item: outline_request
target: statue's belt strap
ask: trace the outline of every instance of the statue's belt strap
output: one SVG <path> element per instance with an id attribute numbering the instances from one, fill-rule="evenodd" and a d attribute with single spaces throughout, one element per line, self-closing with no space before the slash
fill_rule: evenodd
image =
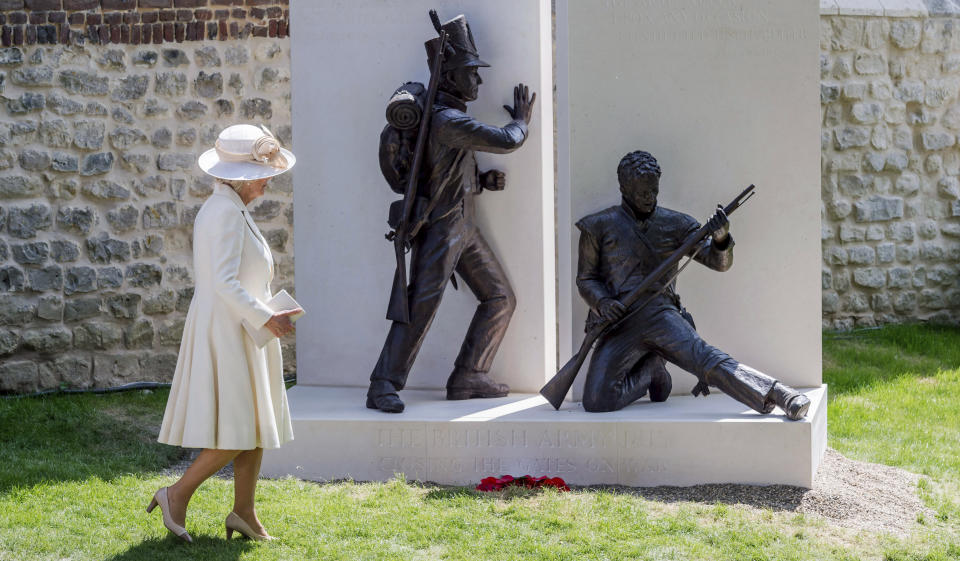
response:
<path id="1" fill-rule="evenodd" d="M 460 149 L 455 157 L 453 162 L 447 171 L 443 179 L 430 199 L 422 214 L 417 219 L 410 231 L 409 238 L 411 239 L 416 236 L 420 229 L 428 223 L 431 214 L 436 208 L 440 200 L 442 195 L 453 176 L 454 172 L 458 170 L 466 153 L 466 150 Z"/>
<path id="2" fill-rule="evenodd" d="M 660 255 L 649 239 L 644 233 L 640 226 L 636 224 L 632 224 L 632 230 L 635 235 L 654 259 Z M 635 251 L 633 252 L 642 259 L 646 257 Z"/>
<path id="3" fill-rule="evenodd" d="M 646 254 L 638 250 L 634 244 L 629 245 L 631 251 L 638 260 L 636 263 L 625 276 L 623 282 L 615 288 L 614 292 L 619 293 L 623 291 L 623 287 L 636 272 L 638 268 L 642 267 L 645 263 L 654 262 L 654 270 L 660 263 L 659 254 L 651 242 L 642 231 L 640 226 L 636 224 L 634 219 L 630 216 L 631 224 L 631 230 L 647 252 Z"/>

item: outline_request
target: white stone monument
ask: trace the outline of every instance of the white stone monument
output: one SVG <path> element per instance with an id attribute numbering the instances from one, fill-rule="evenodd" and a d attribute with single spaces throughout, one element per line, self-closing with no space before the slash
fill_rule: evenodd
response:
<path id="1" fill-rule="evenodd" d="M 549 0 L 402 2 L 359 0 L 291 5 L 294 139 L 300 161 L 294 177 L 297 298 L 309 312 L 298 324 L 298 385 L 289 392 L 296 440 L 264 457 L 264 473 L 316 479 L 385 480 L 401 472 L 411 479 L 469 485 L 488 475 L 559 475 L 572 484 L 675 485 L 728 482 L 811 486 L 826 436 L 825 388 L 820 387 L 819 188 L 817 77 L 817 6 L 767 6 L 759 0 L 724 2 L 634 0 L 557 0 L 558 184 L 554 192 L 551 11 Z M 493 376 L 511 384 L 515 392 L 508 398 L 447 402 L 441 391 L 475 304 L 471 294 L 448 292 L 409 380 L 404 414 L 390 415 L 363 408 L 365 388 L 389 325 L 383 318 L 393 272 L 392 247 L 383 240 L 385 211 L 392 197 L 378 171 L 376 151 L 386 97 L 405 79 L 428 80 L 422 43 L 434 33 L 425 14 L 435 6 L 443 20 L 465 12 L 483 58 L 492 64 L 470 113 L 486 123 L 504 124 L 512 86 L 522 80 L 538 93 L 537 110 L 526 145 L 510 156 L 481 157 L 480 166 L 507 170 L 507 191 L 480 195 L 480 221 L 516 290 L 519 306 L 494 366 Z M 723 275 L 690 267 L 678 288 L 706 338 L 742 360 L 806 390 L 813 402 L 806 421 L 787 422 L 779 412 L 764 417 L 720 393 L 697 399 L 679 393 L 693 386 L 693 376 L 675 371 L 675 395 L 663 404 L 642 400 L 616 413 L 588 414 L 574 401 L 555 412 L 536 392 L 580 342 L 585 311 L 573 286 L 577 239 L 571 224 L 581 216 L 617 202 L 616 163 L 633 148 L 653 151 L 664 168 L 661 203 L 703 219 L 752 181 L 761 193 L 732 219 L 737 245 L 734 270 Z"/>
<path id="2" fill-rule="evenodd" d="M 556 412 L 541 396 L 521 395 L 496 399 L 447 402 L 439 392 L 411 391 L 402 393 L 407 407 L 402 415 L 390 415 L 356 406 L 362 390 L 299 385 L 288 394 L 294 414 L 294 441 L 264 455 L 263 473 L 267 476 L 291 475 L 310 480 L 354 479 L 360 481 L 385 480 L 402 473 L 409 479 L 456 485 L 476 485 L 482 477 L 505 475 L 560 476 L 573 485 L 614 484 L 631 486 L 686 485 L 714 483 L 783 484 L 811 487 L 825 437 L 826 422 L 825 392 L 821 388 L 806 392 L 813 402 L 807 421 L 789 422 L 778 411 L 763 417 L 723 394 L 713 393 L 706 398 L 676 397 L 665 403 L 641 403 L 615 412 L 591 415 L 572 402 Z"/>

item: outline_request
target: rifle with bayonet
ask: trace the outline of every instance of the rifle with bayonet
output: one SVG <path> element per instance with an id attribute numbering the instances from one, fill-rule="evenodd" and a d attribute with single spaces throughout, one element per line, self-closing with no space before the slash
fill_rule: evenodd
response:
<path id="1" fill-rule="evenodd" d="M 541 388 L 540 392 L 555 409 L 559 409 L 593 345 L 599 337 L 631 315 L 642 309 L 671 283 L 665 283 L 661 289 L 636 306 L 648 289 L 667 275 L 682 258 L 687 255 L 711 233 L 708 222 L 687 238 L 681 246 L 655 268 L 621 303 L 629 310 L 623 317 L 612 321 L 602 321 L 588 331 L 577 354 L 568 361 L 549 382 Z M 754 194 L 755 185 L 750 185 L 722 210 L 729 216 L 741 206 Z"/>
<path id="2" fill-rule="evenodd" d="M 407 324 L 411 322 L 407 288 L 406 253 L 410 248 L 412 239 L 416 232 L 411 232 L 411 219 L 416 198 L 421 166 L 423 161 L 434 103 L 438 89 L 445 48 L 447 43 L 447 32 L 439 29 L 435 22 L 440 35 L 438 48 L 431 62 L 430 69 L 431 73 L 411 166 L 403 200 L 402 210 L 397 227 L 386 235 L 387 239 L 393 242 L 396 256 L 396 269 L 386 319 Z M 431 19 L 437 21 L 435 11 L 431 10 Z"/>

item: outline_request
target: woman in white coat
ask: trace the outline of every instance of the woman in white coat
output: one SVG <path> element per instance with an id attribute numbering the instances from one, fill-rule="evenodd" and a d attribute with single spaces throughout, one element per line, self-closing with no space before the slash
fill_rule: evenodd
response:
<path id="1" fill-rule="evenodd" d="M 188 504 L 197 486 L 232 461 L 234 469 L 235 496 L 233 509 L 225 521 L 228 539 L 235 530 L 252 539 L 271 539 L 258 519 L 254 506 L 254 495 L 264 448 L 276 448 L 293 437 L 283 378 L 280 345 L 275 337 L 261 349 L 241 325 L 245 321 L 255 328 L 265 327 L 279 338 L 294 329 L 290 317 L 303 310 L 272 311 L 265 303 L 271 298 L 270 283 L 275 269 L 270 248 L 245 207 L 262 194 L 269 179 L 292 168 L 296 160 L 265 128 L 239 124 L 221 131 L 215 147 L 200 156 L 198 163 L 203 171 L 218 179 L 214 192 L 203 204 L 195 219 L 193 245 L 195 291 L 186 319 L 178 360 L 158 440 L 169 445 L 203 449 L 177 483 L 157 491 L 146 511 L 160 505 L 165 526 L 179 538 L 192 541 L 184 526 Z"/>

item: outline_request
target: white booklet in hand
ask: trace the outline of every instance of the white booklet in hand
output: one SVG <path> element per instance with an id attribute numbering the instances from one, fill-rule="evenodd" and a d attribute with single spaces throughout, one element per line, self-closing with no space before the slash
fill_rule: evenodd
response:
<path id="1" fill-rule="evenodd" d="M 265 302 L 266 306 L 275 312 L 286 311 L 300 308 L 300 305 L 284 290 L 282 290 Z M 256 328 L 246 320 L 242 320 L 242 324 L 257 346 L 261 348 L 276 336 L 265 326 Z M 301 312 L 288 317 L 293 323 L 305 314 L 305 312 Z"/>

